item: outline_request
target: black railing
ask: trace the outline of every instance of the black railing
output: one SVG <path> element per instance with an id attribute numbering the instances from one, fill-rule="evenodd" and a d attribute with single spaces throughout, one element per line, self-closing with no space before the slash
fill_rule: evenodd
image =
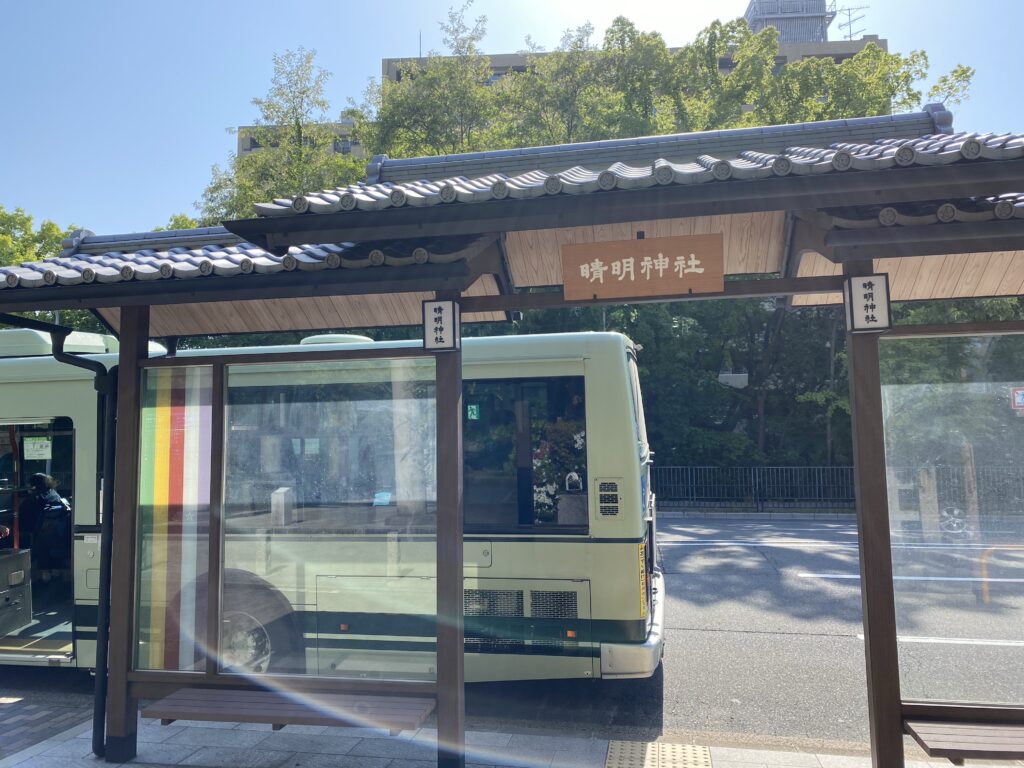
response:
<path id="1" fill-rule="evenodd" d="M 852 511 L 854 507 L 853 468 L 848 466 L 832 467 L 656 467 L 652 468 L 652 484 L 660 506 L 667 508 L 711 509 L 740 512 L 766 512 L 791 509 L 831 512 Z"/>

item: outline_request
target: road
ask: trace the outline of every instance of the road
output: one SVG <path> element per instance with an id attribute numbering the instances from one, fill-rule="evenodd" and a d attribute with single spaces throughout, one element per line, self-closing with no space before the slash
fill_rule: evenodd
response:
<path id="1" fill-rule="evenodd" d="M 467 724 L 471 729 L 548 730 L 607 738 L 650 739 L 662 736 L 714 744 L 823 751 L 864 750 L 868 737 L 856 527 L 850 522 L 732 521 L 670 519 L 660 520 L 660 553 L 666 581 L 667 635 L 663 672 L 648 681 L 565 681 L 470 685 L 467 692 Z M 1024 702 L 1024 676 L 1019 674 L 1024 648 L 1024 552 L 1000 550 L 989 554 L 990 601 L 980 601 L 979 562 L 989 544 L 1024 540 L 1017 531 L 997 531 L 962 541 L 926 542 L 911 533 L 893 537 L 904 696 Z M 64 689 L 84 698 L 80 673 L 62 682 L 58 670 L 37 670 L 50 675 L 43 681 L 18 686 L 28 696 L 49 696 Z M 34 671 L 21 668 L 17 677 L 27 680 Z"/>
<path id="2" fill-rule="evenodd" d="M 654 680 L 470 686 L 468 714 L 483 724 L 499 716 L 526 726 L 536 723 L 627 738 L 691 738 L 708 743 L 827 750 L 864 749 L 868 735 L 857 533 L 854 522 L 684 520 L 665 516 L 659 522 L 660 551 L 667 592 L 667 636 L 663 675 Z M 1019 675 L 1024 651 L 1024 552 L 1000 551 L 989 553 L 990 603 L 978 600 L 980 555 L 991 545 L 1024 540 L 1019 531 L 1005 530 L 961 540 L 928 542 L 913 534 L 893 534 L 894 564 L 904 697 L 1024 703 L 1024 676 Z"/>

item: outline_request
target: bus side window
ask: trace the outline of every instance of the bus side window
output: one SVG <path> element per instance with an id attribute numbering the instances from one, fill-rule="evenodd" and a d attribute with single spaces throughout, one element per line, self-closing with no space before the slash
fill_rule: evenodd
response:
<path id="1" fill-rule="evenodd" d="M 500 533 L 526 529 L 555 528 L 586 532 L 588 522 L 585 405 L 583 376 L 538 378 L 467 380 L 464 385 L 465 516 L 467 530 Z"/>

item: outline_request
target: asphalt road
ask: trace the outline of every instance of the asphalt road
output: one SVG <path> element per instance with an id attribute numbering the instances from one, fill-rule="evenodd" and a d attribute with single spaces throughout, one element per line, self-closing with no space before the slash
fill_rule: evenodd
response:
<path id="1" fill-rule="evenodd" d="M 866 749 L 868 735 L 857 533 L 853 522 L 681 520 L 663 516 L 659 521 L 661 558 L 667 589 L 667 637 L 663 673 L 651 681 L 609 681 L 470 686 L 468 704 L 469 716 L 484 725 L 499 718 L 524 727 L 537 724 L 623 738 L 690 738 L 707 743 L 841 751 Z M 1024 551 L 1000 550 L 989 553 L 990 603 L 981 602 L 980 561 L 990 545 L 1024 541 L 1020 531 L 999 530 L 961 539 L 928 542 L 913 534 L 893 536 L 902 679 L 904 697 L 1024 703 Z"/>
<path id="2" fill-rule="evenodd" d="M 864 750 L 868 737 L 856 527 L 850 522 L 729 521 L 669 519 L 659 520 L 661 561 L 666 578 L 667 636 L 663 670 L 647 681 L 565 681 L 470 685 L 467 694 L 467 724 L 471 729 L 537 730 L 611 738 L 652 739 L 661 736 L 724 745 L 745 745 L 823 751 Z M 911 534 L 893 537 L 904 697 L 1024 702 L 1024 550 L 989 551 L 989 603 L 981 600 L 980 561 L 989 545 L 1024 541 L 1019 531 L 995 531 L 963 540 L 927 542 Z M 74 700 L 88 697 L 81 673 L 0 667 L 0 692 L 14 684 L 20 695 L 50 700 L 65 691 Z"/>

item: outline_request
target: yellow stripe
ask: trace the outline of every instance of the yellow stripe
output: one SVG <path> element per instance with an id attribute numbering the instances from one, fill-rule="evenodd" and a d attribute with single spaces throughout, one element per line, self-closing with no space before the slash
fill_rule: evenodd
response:
<path id="1" fill-rule="evenodd" d="M 172 371 L 160 371 L 156 402 L 156 415 L 153 505 L 153 564 L 151 606 L 151 626 L 150 669 L 160 669 L 164 668 L 165 618 L 165 608 L 167 601 L 167 585 L 168 567 L 167 556 L 170 438 L 171 414 L 171 391 Z"/>

